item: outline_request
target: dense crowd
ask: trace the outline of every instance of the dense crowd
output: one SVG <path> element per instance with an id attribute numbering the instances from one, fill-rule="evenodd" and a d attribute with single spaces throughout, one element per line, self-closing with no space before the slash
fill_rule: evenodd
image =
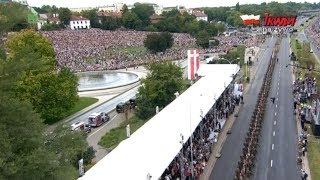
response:
<path id="1" fill-rule="evenodd" d="M 221 129 L 223 124 L 230 114 L 234 113 L 235 106 L 239 104 L 241 100 L 240 96 L 234 96 L 232 92 L 232 88 L 225 90 L 225 91 L 217 101 L 216 103 L 202 120 L 200 124 L 195 131 L 193 135 L 192 142 L 192 149 L 191 146 L 190 139 L 186 142 L 178 155 L 174 159 L 169 166 L 162 175 L 161 179 L 166 180 L 174 180 L 178 179 L 187 180 L 192 180 L 192 163 L 193 165 L 193 172 L 195 179 L 199 179 L 200 176 L 208 162 L 211 151 L 211 147 L 216 141 L 217 136 Z M 192 159 L 191 156 L 191 148 L 192 150 Z"/>
<path id="2" fill-rule="evenodd" d="M 188 34 L 184 33 L 173 33 L 174 43 L 173 47 L 162 53 L 152 54 L 146 51 L 143 47 L 143 41 L 150 32 L 140 31 L 109 31 L 93 28 L 93 29 L 77 31 L 72 30 L 54 31 L 44 32 L 42 33 L 53 42 L 54 49 L 56 53 L 57 63 L 58 67 L 69 67 L 74 72 L 118 69 L 136 66 L 145 64 L 151 61 L 160 61 L 185 59 L 187 56 L 187 50 L 195 46 L 195 39 Z M 199 53 L 216 53 L 225 52 L 235 46 L 241 44 L 248 46 L 254 46 L 262 42 L 264 38 L 256 37 L 241 32 L 228 36 L 218 36 L 217 38 L 220 42 L 219 46 L 207 49 L 201 49 Z"/>
<path id="3" fill-rule="evenodd" d="M 317 47 L 319 50 L 320 42 L 320 18 L 319 17 L 318 19 L 306 29 L 306 32 L 313 42 Z"/>

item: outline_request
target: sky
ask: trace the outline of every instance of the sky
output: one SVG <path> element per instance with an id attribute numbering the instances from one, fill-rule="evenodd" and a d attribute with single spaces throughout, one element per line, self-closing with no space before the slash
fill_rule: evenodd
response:
<path id="1" fill-rule="evenodd" d="M 95 7 L 107 5 L 111 5 L 114 3 L 124 3 L 129 5 L 138 2 L 157 3 L 155 4 L 161 5 L 165 7 L 174 6 L 181 5 L 179 6 L 184 6 L 188 8 L 203 7 L 208 7 L 231 6 L 235 6 L 236 2 L 239 2 L 241 6 L 241 4 L 259 4 L 263 2 L 271 2 L 271 0 L 240 0 L 236 1 L 232 0 L 160 0 L 162 1 L 156 0 L 26 0 L 30 6 L 40 7 L 43 5 L 54 5 L 58 7 L 78 8 L 87 7 Z M 291 2 L 302 2 L 306 1 L 311 3 L 320 2 L 317 0 L 291 0 Z M 288 2 L 285 0 L 273 0 L 281 3 L 284 2 Z"/>

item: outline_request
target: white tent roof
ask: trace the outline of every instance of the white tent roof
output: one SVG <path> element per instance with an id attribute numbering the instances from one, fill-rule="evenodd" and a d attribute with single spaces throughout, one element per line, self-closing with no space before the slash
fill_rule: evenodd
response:
<path id="1" fill-rule="evenodd" d="M 79 179 L 84 180 L 97 180 L 101 179 L 120 180 L 146 180 L 149 173 L 153 177 L 150 179 L 158 179 L 171 162 L 179 152 L 182 147 L 180 143 L 181 139 L 180 133 L 184 136 L 184 141 L 187 141 L 202 119 L 200 116 L 200 108 L 205 116 L 215 102 L 215 98 L 217 98 L 223 93 L 226 85 L 229 85 L 232 80 L 232 74 L 236 74 L 239 69 L 238 65 L 227 65 L 223 64 L 215 65 L 216 64 L 209 65 L 201 64 L 199 71 L 206 66 L 206 70 L 207 74 L 199 80 L 175 100 L 167 106 L 127 139 L 121 143 L 111 152 L 88 171 L 84 176 Z"/>

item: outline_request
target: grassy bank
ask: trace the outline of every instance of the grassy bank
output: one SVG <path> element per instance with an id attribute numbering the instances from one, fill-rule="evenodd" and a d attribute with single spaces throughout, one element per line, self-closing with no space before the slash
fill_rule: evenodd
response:
<path id="1" fill-rule="evenodd" d="M 95 98 L 85 97 L 80 97 L 78 101 L 79 102 L 76 102 L 75 106 L 64 114 L 61 120 L 71 115 L 76 113 L 77 112 L 78 112 L 83 109 L 97 102 L 99 100 Z M 44 122 L 47 124 L 51 125 L 59 121 L 52 121 L 50 122 Z"/>
<path id="2" fill-rule="evenodd" d="M 308 151 L 307 155 L 311 172 L 311 177 L 316 180 L 320 179 L 320 139 L 313 136 L 310 136 L 308 140 Z M 313 135 L 311 130 L 310 125 L 307 125 L 309 134 Z"/>
<path id="3" fill-rule="evenodd" d="M 102 146 L 109 149 L 114 149 L 119 143 L 127 138 L 126 129 L 127 124 L 130 124 L 131 134 L 133 133 L 143 125 L 143 124 L 148 121 L 139 120 L 135 115 L 134 117 L 130 118 L 129 121 L 122 123 L 119 127 L 112 129 L 102 137 L 98 144 L 101 146 Z"/>

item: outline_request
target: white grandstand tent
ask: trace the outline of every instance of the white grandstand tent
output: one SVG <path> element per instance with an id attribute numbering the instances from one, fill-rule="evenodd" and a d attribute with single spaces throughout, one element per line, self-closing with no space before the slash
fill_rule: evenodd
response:
<path id="1" fill-rule="evenodd" d="M 184 141 L 187 141 L 202 119 L 200 109 L 202 109 L 204 115 L 208 112 L 213 105 L 233 79 L 232 75 L 237 74 L 239 67 L 238 65 L 214 64 L 201 64 L 198 72 L 200 76 L 204 76 L 161 111 L 151 119 L 143 126 L 120 144 L 111 152 L 90 169 L 84 176 L 78 179 L 85 180 L 135 180 L 158 179 L 169 165 L 181 149 L 181 133 L 184 137 Z M 151 178 L 147 178 L 150 174 Z"/>

